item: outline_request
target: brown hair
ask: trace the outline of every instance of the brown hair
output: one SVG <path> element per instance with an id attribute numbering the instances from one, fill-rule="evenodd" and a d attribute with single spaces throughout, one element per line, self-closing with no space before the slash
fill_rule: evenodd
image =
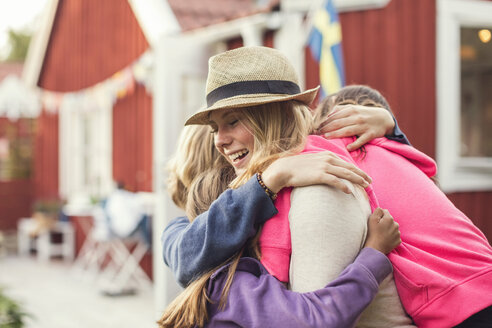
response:
<path id="1" fill-rule="evenodd" d="M 337 92 L 325 98 L 320 104 L 316 110 L 315 115 L 315 126 L 319 127 L 326 117 L 336 105 L 352 104 L 373 107 L 381 107 L 389 111 L 393 116 L 393 113 L 387 100 L 380 92 L 366 85 L 350 85 L 343 88 Z M 439 187 L 438 177 L 434 176 L 429 178 Z M 363 155 L 367 152 L 363 146 L 359 149 Z"/>
<path id="2" fill-rule="evenodd" d="M 326 97 L 321 102 L 316 109 L 314 115 L 315 126 L 317 130 L 325 120 L 327 115 L 332 111 L 335 106 L 340 105 L 347 105 L 349 104 L 366 106 L 371 107 L 382 107 L 392 113 L 390 106 L 386 99 L 376 90 L 364 85 L 351 85 L 342 88 L 337 92 Z M 359 155 L 364 158 L 366 151 L 364 146 L 359 148 Z"/>

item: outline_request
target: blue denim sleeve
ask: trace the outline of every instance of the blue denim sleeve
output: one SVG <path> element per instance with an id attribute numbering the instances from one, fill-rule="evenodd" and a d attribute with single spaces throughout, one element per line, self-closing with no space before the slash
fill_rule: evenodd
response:
<path id="1" fill-rule="evenodd" d="M 209 210 L 196 217 L 192 223 L 185 217 L 176 218 L 169 223 L 165 229 L 161 238 L 163 249 L 163 256 L 165 264 L 171 268 L 177 280 L 182 286 L 186 286 L 204 273 L 218 266 L 238 251 L 248 239 L 255 235 L 257 230 L 256 226 L 263 223 L 277 213 L 276 209 L 272 201 L 259 184 L 255 176 L 238 189 L 230 189 L 226 191 L 210 206 Z"/>
<path id="2" fill-rule="evenodd" d="M 368 306 L 378 291 L 378 286 L 392 270 L 391 264 L 385 255 L 373 249 L 364 248 L 354 262 L 347 267 L 336 279 L 322 289 L 306 293 L 298 293 L 287 290 L 284 285 L 260 268 L 256 268 L 252 259 L 246 258 L 241 260 L 231 286 L 226 307 L 222 310 L 218 309 L 219 300 L 227 275 L 227 270 L 223 270 L 213 278 L 209 286 L 209 292 L 213 303 L 209 306 L 211 318 L 208 327 L 229 327 L 233 322 L 235 326 L 246 327 L 283 327 L 287 328 L 310 327 L 353 327 L 362 311 Z"/>
<path id="3" fill-rule="evenodd" d="M 396 118 L 392 114 L 395 125 L 392 135 L 386 135 L 385 137 L 391 140 L 399 142 L 405 144 L 411 145 L 408 139 L 404 133 L 401 130 L 398 125 Z"/>

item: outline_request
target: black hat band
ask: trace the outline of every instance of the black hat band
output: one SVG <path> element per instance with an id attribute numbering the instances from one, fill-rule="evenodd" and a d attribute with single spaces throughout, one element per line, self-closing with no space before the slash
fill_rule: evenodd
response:
<path id="1" fill-rule="evenodd" d="M 231 83 L 220 87 L 210 92 L 207 96 L 207 107 L 210 107 L 218 101 L 240 95 L 255 94 L 285 94 L 294 95 L 301 92 L 300 87 L 294 82 L 282 80 L 256 80 L 254 81 L 243 81 Z"/>

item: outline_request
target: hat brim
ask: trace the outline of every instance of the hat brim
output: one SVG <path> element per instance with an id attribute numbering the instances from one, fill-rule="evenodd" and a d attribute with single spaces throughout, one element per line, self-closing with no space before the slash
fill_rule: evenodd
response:
<path id="1" fill-rule="evenodd" d="M 310 89 L 300 93 L 292 95 L 286 94 L 253 94 L 241 95 L 220 100 L 213 104 L 212 106 L 204 108 L 200 110 L 189 118 L 185 123 L 185 125 L 205 125 L 210 123 L 209 114 L 213 111 L 228 109 L 250 107 L 269 103 L 286 101 L 291 100 L 296 100 L 304 103 L 309 106 L 314 100 L 319 90 L 320 86 L 315 87 L 317 88 Z"/>

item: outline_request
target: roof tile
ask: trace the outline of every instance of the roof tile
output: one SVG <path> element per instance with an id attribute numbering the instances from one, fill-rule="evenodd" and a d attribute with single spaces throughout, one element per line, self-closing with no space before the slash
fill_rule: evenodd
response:
<path id="1" fill-rule="evenodd" d="M 258 5 L 258 0 L 168 0 L 168 2 L 174 12 L 177 19 L 183 31 L 187 31 L 220 23 L 236 19 L 241 17 L 245 17 L 262 12 L 268 12 L 280 4 L 280 0 L 276 0 L 262 1 L 263 5 Z"/>

